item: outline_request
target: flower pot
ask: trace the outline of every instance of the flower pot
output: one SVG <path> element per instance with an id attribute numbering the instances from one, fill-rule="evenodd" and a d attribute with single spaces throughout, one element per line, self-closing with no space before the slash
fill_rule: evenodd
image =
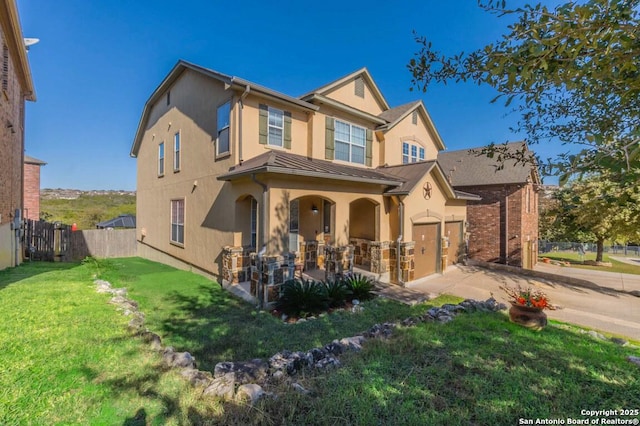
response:
<path id="1" fill-rule="evenodd" d="M 534 330 L 540 330 L 547 325 L 547 317 L 543 310 L 540 308 L 525 306 L 513 303 L 509 311 L 509 317 L 512 322 Z"/>

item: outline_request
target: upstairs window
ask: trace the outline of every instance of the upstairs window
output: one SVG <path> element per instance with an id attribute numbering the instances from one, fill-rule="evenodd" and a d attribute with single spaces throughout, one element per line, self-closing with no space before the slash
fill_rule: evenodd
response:
<path id="1" fill-rule="evenodd" d="M 354 163 L 365 164 L 366 130 L 367 129 L 354 125 L 335 119 L 335 159 Z"/>
<path id="2" fill-rule="evenodd" d="M 173 164 L 174 171 L 178 171 L 180 170 L 181 162 L 181 150 L 180 133 L 176 132 L 174 136 L 174 166 Z"/>
<path id="3" fill-rule="evenodd" d="M 420 161 L 424 161 L 425 157 L 425 149 L 415 144 L 411 144 L 407 142 L 403 142 L 402 149 L 402 164 L 414 163 Z"/>
<path id="4" fill-rule="evenodd" d="M 292 137 L 292 119 L 291 112 L 272 107 L 265 104 L 259 104 L 259 143 L 266 146 L 281 147 L 287 149 L 291 149 Z"/>
<path id="5" fill-rule="evenodd" d="M 164 142 L 161 142 L 158 147 L 158 176 L 163 176 L 164 174 L 164 159 L 165 155 L 164 148 Z"/>
<path id="6" fill-rule="evenodd" d="M 283 147 L 284 123 L 284 112 L 278 109 L 269 107 L 268 110 L 268 145 Z"/>
<path id="7" fill-rule="evenodd" d="M 216 155 L 222 155 L 230 152 L 230 101 L 219 106 L 217 110 L 217 136 Z"/>

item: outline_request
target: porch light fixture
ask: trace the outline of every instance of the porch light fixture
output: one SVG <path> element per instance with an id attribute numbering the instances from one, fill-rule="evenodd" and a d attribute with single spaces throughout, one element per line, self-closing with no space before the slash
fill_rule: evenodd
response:
<path id="1" fill-rule="evenodd" d="M 317 206 L 314 203 L 311 208 L 311 210 L 314 215 L 318 214 L 319 211 Z"/>

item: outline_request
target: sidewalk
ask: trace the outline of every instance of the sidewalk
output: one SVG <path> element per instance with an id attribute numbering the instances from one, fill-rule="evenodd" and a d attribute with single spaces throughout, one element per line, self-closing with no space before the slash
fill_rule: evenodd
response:
<path id="1" fill-rule="evenodd" d="M 640 297 L 640 275 L 618 273 L 614 272 L 609 272 L 605 270 L 593 270 L 567 267 L 539 262 L 535 266 L 534 270 L 557 275 L 571 277 L 590 282 L 596 286 L 610 288 L 619 291 L 627 292 L 633 294 L 637 292 Z"/>

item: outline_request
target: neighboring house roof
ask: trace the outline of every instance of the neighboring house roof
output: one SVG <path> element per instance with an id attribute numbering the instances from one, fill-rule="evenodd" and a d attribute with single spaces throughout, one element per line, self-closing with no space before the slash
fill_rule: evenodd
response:
<path id="1" fill-rule="evenodd" d="M 288 153 L 276 150 L 272 150 L 232 167 L 228 173 L 218 176 L 218 180 L 231 181 L 258 173 L 273 173 L 321 178 L 326 179 L 376 184 L 390 186 L 400 186 L 403 182 L 393 178 L 374 169 L 370 169 L 350 166 Z"/>
<path id="2" fill-rule="evenodd" d="M 360 69 L 309 92 L 301 96 L 300 99 L 305 100 L 312 100 L 319 95 L 324 95 L 343 84 L 360 76 L 364 79 L 367 84 L 371 89 L 374 95 L 385 111 L 389 109 L 389 105 L 379 89 L 375 83 L 366 67 Z"/>
<path id="3" fill-rule="evenodd" d="M 376 169 L 386 174 L 394 177 L 404 182 L 400 186 L 387 190 L 384 195 L 408 195 L 423 179 L 428 174 L 433 172 L 449 197 L 452 198 L 472 200 L 478 200 L 481 198 L 476 195 L 454 190 L 447 180 L 442 170 L 435 160 L 431 160 L 394 166 L 386 166 Z"/>
<path id="4" fill-rule="evenodd" d="M 241 78 L 221 73 L 180 59 L 161 83 L 154 91 L 145 104 L 132 146 L 130 155 L 136 158 L 144 132 L 144 128 L 149 117 L 151 108 L 164 94 L 185 70 L 191 70 L 200 74 L 222 82 L 239 90 L 249 90 L 250 93 L 277 100 L 304 110 L 315 111 L 319 109 L 317 106 L 294 97 L 286 95 L 281 93 Z"/>
<path id="5" fill-rule="evenodd" d="M 0 24 L 3 30 L 4 40 L 11 54 L 19 81 L 26 99 L 32 101 L 36 101 L 35 91 L 33 83 L 28 59 L 19 17 L 15 0 L 0 0 Z"/>
<path id="6" fill-rule="evenodd" d="M 128 214 L 123 214 L 115 218 L 105 221 L 101 222 L 97 224 L 97 228 L 136 228 L 136 216 Z"/>
<path id="7" fill-rule="evenodd" d="M 38 166 L 46 165 L 47 163 L 43 161 L 25 154 L 24 157 L 24 163 L 29 164 L 40 165 Z"/>
<path id="8" fill-rule="evenodd" d="M 378 117 L 382 118 L 388 123 L 377 128 L 376 130 L 382 130 L 384 131 L 392 128 L 411 113 L 415 110 L 420 114 L 427 124 L 428 129 L 431 131 L 435 144 L 436 143 L 438 150 L 445 150 L 445 145 L 426 108 L 421 100 L 404 104 L 381 113 Z"/>
<path id="9" fill-rule="evenodd" d="M 500 163 L 494 158 L 490 158 L 485 155 L 479 155 L 469 151 L 473 149 L 479 149 L 483 147 L 445 152 L 439 152 L 437 160 L 448 179 L 454 187 L 469 186 L 477 186 L 503 184 L 524 184 L 531 180 L 535 183 L 539 183 L 539 178 L 537 167 L 527 164 L 516 164 L 516 160 L 505 160 L 503 169 L 499 169 Z M 527 151 L 526 142 L 513 142 L 507 144 L 508 150 L 514 152 L 523 148 L 523 143 Z"/>

